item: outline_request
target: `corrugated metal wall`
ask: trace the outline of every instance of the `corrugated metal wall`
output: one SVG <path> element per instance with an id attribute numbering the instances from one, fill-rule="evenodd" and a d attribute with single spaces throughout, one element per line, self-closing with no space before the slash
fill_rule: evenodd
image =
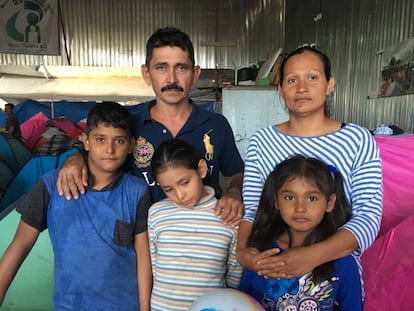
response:
<path id="1" fill-rule="evenodd" d="M 382 123 L 397 125 L 407 131 L 414 132 L 414 95 L 381 98 L 377 98 L 381 81 L 381 55 L 379 50 L 414 36 L 414 2 L 409 0 L 382 1 L 378 0 L 217 0 L 144 0 L 60 0 L 66 42 L 62 40 L 62 56 L 39 56 L 0 54 L 0 64 L 37 65 L 42 63 L 51 65 L 102 66 L 140 66 L 144 61 L 146 39 L 156 28 L 171 25 L 177 26 L 191 35 L 195 46 L 197 62 L 204 68 L 233 68 L 264 60 L 275 49 L 284 45 L 287 52 L 302 43 L 314 43 L 331 57 L 337 84 L 336 89 L 330 100 L 335 118 L 373 128 Z M 202 42 L 213 42 L 230 43 L 236 46 L 201 46 Z"/>
<path id="2" fill-rule="evenodd" d="M 414 24 L 412 18 L 414 14 L 414 2 L 410 0 L 383 1 L 379 0 L 310 0 L 306 1 L 298 0 L 286 0 L 286 49 L 290 50 L 303 43 L 316 43 L 318 48 L 327 53 L 332 62 L 333 72 L 337 82 L 334 93 L 330 100 L 333 110 L 333 116 L 346 122 L 354 122 L 373 129 L 382 123 L 389 124 L 395 124 L 406 131 L 414 132 L 414 95 L 407 95 L 383 98 L 378 98 L 381 81 L 381 50 L 387 47 L 414 36 Z M 316 18 L 318 13 L 323 14 L 321 19 Z"/>
<path id="3" fill-rule="evenodd" d="M 161 0 L 59 0 L 62 14 L 62 29 L 65 35 L 62 39 L 62 56 L 39 56 L 0 54 L 0 64 L 29 65 L 37 65 L 42 63 L 50 65 L 97 66 L 112 66 L 117 67 L 140 66 L 145 60 L 145 42 L 157 27 L 174 26 L 182 29 L 190 35 L 195 46 L 196 60 L 203 68 L 234 68 L 265 60 L 272 51 L 283 45 L 284 0 Z M 208 44 L 216 42 L 227 43 L 235 46 L 213 46 Z M 200 45 L 203 41 L 206 45 Z"/>

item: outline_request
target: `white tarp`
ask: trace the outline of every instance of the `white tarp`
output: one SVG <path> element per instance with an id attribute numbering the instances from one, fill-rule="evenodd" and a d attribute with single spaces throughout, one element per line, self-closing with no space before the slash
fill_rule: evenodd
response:
<path id="1" fill-rule="evenodd" d="M 133 70 L 129 69 L 116 68 L 90 67 L 70 67 L 58 66 L 60 67 L 35 68 L 15 66 L 0 66 L 0 97 L 6 100 L 15 99 L 19 101 L 27 99 L 40 100 L 65 100 L 72 101 L 93 100 L 97 101 L 104 100 L 111 100 L 122 102 L 140 103 L 154 98 L 154 94 L 152 88 L 146 84 L 139 72 L 138 68 Z"/>

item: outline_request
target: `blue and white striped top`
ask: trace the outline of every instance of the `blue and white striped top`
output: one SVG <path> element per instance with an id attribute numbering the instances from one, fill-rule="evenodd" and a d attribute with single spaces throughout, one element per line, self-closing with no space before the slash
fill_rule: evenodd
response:
<path id="1" fill-rule="evenodd" d="M 243 269 L 236 260 L 237 228 L 223 223 L 219 216 L 215 215 L 215 207 L 217 200 L 214 195 L 214 191 L 210 186 L 205 186 L 207 193 L 198 204 L 191 208 L 175 205 L 170 199 L 165 199 L 156 203 L 149 208 L 148 227 L 153 275 L 153 287 L 151 299 L 151 311 L 168 311 L 187 310 L 197 298 L 214 289 L 228 287 L 237 288 Z"/>
<path id="2" fill-rule="evenodd" d="M 314 157 L 336 167 L 343 176 L 345 193 L 352 206 L 353 216 L 343 227 L 352 232 L 358 241 L 359 249 L 354 252 L 354 256 L 358 257 L 374 242 L 379 230 L 382 213 L 382 201 L 383 197 L 381 161 L 378 148 L 374 139 L 368 130 L 355 124 L 349 123 L 337 131 L 325 135 L 307 137 L 287 135 L 278 131 L 274 125 L 258 130 L 250 139 L 246 154 L 243 187 L 243 201 L 245 205 L 245 213 L 244 220 L 253 222 L 264 182 L 269 173 L 283 160 L 295 154 L 301 154 L 308 157 Z"/>

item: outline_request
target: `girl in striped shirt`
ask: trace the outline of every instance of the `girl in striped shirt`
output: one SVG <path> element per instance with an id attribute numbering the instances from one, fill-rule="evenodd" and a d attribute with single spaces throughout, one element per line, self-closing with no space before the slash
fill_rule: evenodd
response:
<path id="1" fill-rule="evenodd" d="M 151 299 L 151 310 L 171 311 L 178 310 L 187 310 L 196 299 L 209 291 L 219 288 L 229 287 L 237 288 L 243 270 L 235 258 L 237 239 L 237 227 L 224 224 L 215 212 L 216 197 L 214 189 L 210 186 L 204 185 L 203 180 L 208 174 L 208 168 L 205 160 L 200 158 L 193 147 L 180 139 L 173 139 L 164 142 L 157 148 L 151 162 L 153 173 L 160 186 L 166 194 L 167 198 L 152 205 L 149 210 L 148 221 L 148 227 L 153 275 L 153 287 Z"/>

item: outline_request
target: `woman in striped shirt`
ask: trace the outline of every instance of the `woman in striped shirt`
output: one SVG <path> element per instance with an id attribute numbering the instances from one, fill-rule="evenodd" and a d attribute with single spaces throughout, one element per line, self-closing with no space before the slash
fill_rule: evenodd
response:
<path id="1" fill-rule="evenodd" d="M 246 154 L 243 187 L 243 201 L 245 205 L 245 214 L 239 228 L 237 258 L 243 266 L 269 278 L 296 277 L 306 274 L 321 264 L 352 254 L 356 258 L 360 268 L 359 256 L 374 242 L 379 230 L 382 212 L 382 200 L 383 196 L 381 163 L 378 148 L 371 134 L 367 129 L 352 123 L 342 123 L 329 117 L 326 108 L 326 97 L 333 91 L 335 80 L 331 73 L 331 66 L 328 57 L 318 50 L 308 47 L 300 47 L 287 56 L 281 66 L 280 75 L 279 91 L 289 112 L 289 121 L 258 130 L 250 139 Z M 316 158 L 336 167 L 344 178 L 344 188 L 353 212 L 352 218 L 327 240 L 304 247 L 292 248 L 280 254 L 277 248 L 261 252 L 256 249 L 247 247 L 247 240 L 251 230 L 264 182 L 269 173 L 282 161 L 293 154 L 301 154 L 307 157 Z"/>

